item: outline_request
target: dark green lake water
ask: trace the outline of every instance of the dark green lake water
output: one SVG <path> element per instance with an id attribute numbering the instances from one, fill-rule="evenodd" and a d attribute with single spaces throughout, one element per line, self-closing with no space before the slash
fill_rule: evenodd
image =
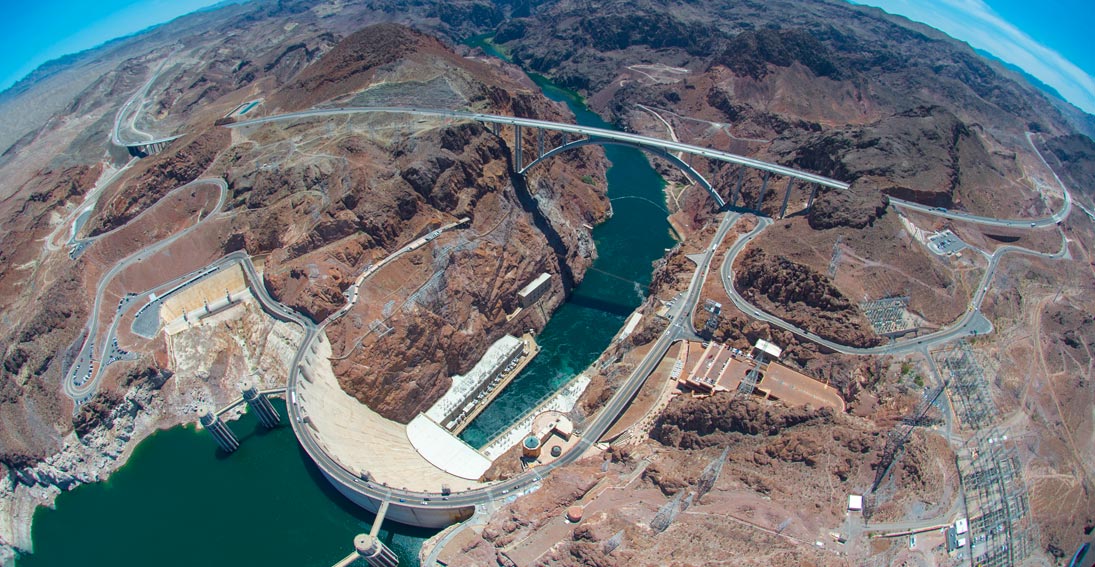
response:
<path id="1" fill-rule="evenodd" d="M 229 425 L 241 439 L 241 449 L 228 457 L 218 452 L 211 437 L 189 426 L 159 432 L 139 445 L 128 463 L 106 482 L 82 486 L 58 497 L 55 510 L 41 509 L 36 513 L 32 532 L 36 553 L 18 559 L 18 567 L 117 567 L 155 565 L 160 567 L 329 566 L 351 551 L 353 535 L 369 530 L 373 516 L 336 493 L 303 452 L 287 425 L 264 433 L 250 415 Z M 566 304 L 557 311 L 538 339 L 543 351 L 530 365 L 464 433 L 465 440 L 478 447 L 511 423 L 535 402 L 555 390 L 585 368 L 602 352 L 628 315 L 642 300 L 651 276 L 651 263 L 673 244 L 663 206 L 663 182 L 638 150 L 609 146 L 605 151 L 614 166 L 607 172 L 614 217 L 593 231 L 600 258 Z M 423 541 L 436 532 L 387 522 L 381 533 L 386 544 L 400 555 L 401 566 L 418 565 L 417 554 Z M 573 94 L 534 77 L 549 98 L 566 103 L 584 126 L 609 127 Z M 274 402 L 284 417 L 284 403 Z"/>
<path id="2" fill-rule="evenodd" d="M 128 463 L 105 482 L 82 486 L 58 497 L 56 510 L 40 509 L 35 516 L 33 530 L 35 553 L 18 559 L 17 567 L 111 567 L 155 565 L 160 567 L 231 566 L 330 566 L 352 550 L 352 537 L 369 529 L 373 516 L 336 493 L 300 448 L 287 424 L 266 433 L 253 416 L 247 415 L 229 425 L 242 442 L 238 452 L 222 455 L 209 435 L 190 426 L 161 431 L 139 444 Z M 417 553 L 423 540 L 436 532 L 389 523 L 381 530 L 382 538 L 401 558 L 401 565 L 417 565 Z M 283 418 L 286 414 L 283 401 L 273 400 Z"/>

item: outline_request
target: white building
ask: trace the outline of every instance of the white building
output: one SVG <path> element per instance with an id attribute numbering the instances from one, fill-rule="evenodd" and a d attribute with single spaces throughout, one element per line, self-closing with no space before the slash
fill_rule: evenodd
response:
<path id="1" fill-rule="evenodd" d="M 551 274 L 545 272 L 528 284 L 518 292 L 518 296 L 521 307 L 527 308 L 532 305 L 543 296 L 550 287 Z"/>
<path id="2" fill-rule="evenodd" d="M 855 495 L 853 494 L 848 496 L 848 511 L 861 511 L 863 507 L 863 499 L 862 495 Z"/>

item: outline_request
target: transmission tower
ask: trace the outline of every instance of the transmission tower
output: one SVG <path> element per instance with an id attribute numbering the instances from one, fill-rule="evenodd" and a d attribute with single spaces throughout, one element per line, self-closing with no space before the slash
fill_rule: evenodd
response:
<path id="1" fill-rule="evenodd" d="M 720 475 L 729 451 L 729 447 L 726 447 L 720 456 L 710 462 L 701 475 L 697 482 L 696 491 L 696 499 L 699 500 L 708 492 L 712 489 Z"/>
<path id="2" fill-rule="evenodd" d="M 876 469 L 876 474 L 870 490 L 871 494 L 876 491 L 891 469 L 894 462 L 900 458 L 905 444 L 915 427 L 922 425 L 927 422 L 927 415 L 948 384 L 948 380 L 929 391 L 912 412 L 900 421 L 894 429 L 890 431 L 879 463 Z"/>
<path id="3" fill-rule="evenodd" d="M 621 530 L 603 543 L 603 553 L 607 555 L 610 554 L 622 544 L 625 531 Z"/>
<path id="4" fill-rule="evenodd" d="M 672 499 L 662 506 L 651 521 L 649 526 L 657 533 L 664 532 L 675 519 L 680 510 L 681 502 L 684 492 L 680 490 Z"/>

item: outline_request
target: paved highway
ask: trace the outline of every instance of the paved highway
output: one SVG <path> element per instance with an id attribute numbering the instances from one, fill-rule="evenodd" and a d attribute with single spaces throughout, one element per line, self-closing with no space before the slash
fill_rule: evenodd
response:
<path id="1" fill-rule="evenodd" d="M 86 326 L 84 343 L 63 382 L 63 390 L 66 395 L 77 402 L 85 400 L 96 390 L 111 347 L 115 331 L 120 320 L 116 315 L 99 351 L 98 365 L 94 363 L 96 339 L 99 332 L 103 296 L 106 289 L 115 276 L 134 264 L 151 256 L 194 231 L 216 215 L 222 210 L 227 198 L 228 187 L 225 181 L 219 178 L 206 178 L 197 180 L 174 189 L 168 194 L 203 184 L 213 184 L 219 188 L 219 198 L 214 208 L 204 217 L 194 224 L 169 237 L 153 243 L 119 260 L 99 281 L 92 309 Z M 78 384 L 77 382 L 84 369 L 92 369 L 91 376 Z"/>
<path id="2" fill-rule="evenodd" d="M 149 80 L 125 102 L 116 114 L 111 134 L 111 142 L 115 145 L 123 147 L 137 147 L 171 141 L 181 136 L 173 136 L 157 138 L 150 134 L 137 130 L 135 123 L 139 110 L 132 111 L 129 123 L 129 129 L 147 139 L 141 140 L 123 140 L 120 132 L 123 119 L 130 109 L 139 99 L 142 105 L 149 89 L 162 72 L 166 64 L 174 54 L 173 52 L 162 62 Z"/>
<path id="3" fill-rule="evenodd" d="M 901 354 L 923 349 L 966 336 L 984 334 L 992 331 L 992 324 L 980 313 L 980 307 L 988 290 L 996 269 L 1003 256 L 1011 252 L 1050 259 L 1060 259 L 1068 256 L 1068 239 L 1061 233 L 1062 242 L 1060 250 L 1054 253 L 1043 253 L 1011 245 L 1001 246 L 988 257 L 989 263 L 965 313 L 950 327 L 924 336 L 871 348 L 860 348 L 844 345 L 825 339 L 761 310 L 744 299 L 734 287 L 733 262 L 749 243 L 773 222 L 769 218 L 759 218 L 758 224 L 753 231 L 739 238 L 727 254 L 721 272 L 724 288 L 737 308 L 748 315 L 793 333 L 801 337 L 841 353 L 860 355 Z M 1045 166 L 1053 175 L 1063 194 L 1063 204 L 1060 210 L 1048 217 L 1033 219 L 997 219 L 943 210 L 891 198 L 891 202 L 898 206 L 917 210 L 926 214 L 991 226 L 1023 228 L 1033 228 L 1053 226 L 1067 218 L 1073 208 L 1071 194 L 1045 160 L 1028 133 L 1027 140 Z"/>
<path id="4" fill-rule="evenodd" d="M 727 253 L 720 274 L 725 289 L 735 306 L 747 315 L 791 332 L 801 337 L 841 353 L 859 355 L 902 354 L 944 343 L 961 337 L 986 334 L 992 331 L 991 323 L 980 314 L 980 306 L 986 294 L 995 271 L 1003 256 L 1012 252 L 1051 259 L 1065 258 L 1068 254 L 1067 241 L 1063 236 L 1060 250 L 1054 253 L 1044 253 L 1009 245 L 998 248 L 989 258 L 989 263 L 965 313 L 950 327 L 921 337 L 870 348 L 861 348 L 844 345 L 825 339 L 766 312 L 746 300 L 739 294 L 734 285 L 733 262 L 746 246 L 766 228 L 772 224 L 772 219 L 760 218 L 758 224 L 750 233 L 741 236 Z"/>
<path id="5" fill-rule="evenodd" d="M 957 212 L 935 207 L 931 207 L 890 197 L 890 202 L 897 207 L 914 210 L 931 215 L 988 226 L 1012 228 L 1040 228 L 1054 225 L 1064 220 L 1071 211 L 1072 206 L 1070 194 L 1065 191 L 1065 200 L 1061 209 L 1048 217 L 1029 219 L 1000 219 Z"/>
<path id="6" fill-rule="evenodd" d="M 1063 193 L 1063 203 L 1061 209 L 1048 217 L 1025 219 L 1001 219 L 955 212 L 937 207 L 931 207 L 891 197 L 889 201 L 899 207 L 915 210 L 931 215 L 967 222 L 989 226 L 1015 228 L 1039 228 L 1055 225 L 1068 217 L 1072 208 L 1072 199 L 1070 193 L 1033 142 L 1032 133 L 1028 132 L 1026 136 L 1028 142 L 1045 167 L 1053 176 Z"/>
<path id="7" fill-rule="evenodd" d="M 657 148 L 673 152 L 682 152 L 707 158 L 745 166 L 841 190 L 847 189 L 847 183 L 783 166 L 713 149 L 613 130 L 524 118 L 439 109 L 425 109 L 405 107 L 345 107 L 347 108 L 315 109 L 241 121 L 227 125 L 230 129 L 296 119 L 358 114 L 381 113 L 407 114 L 417 116 L 473 120 L 481 122 L 539 128 Z"/>
<path id="8" fill-rule="evenodd" d="M 46 239 L 46 248 L 50 251 L 58 251 L 66 244 L 58 244 L 57 239 L 60 232 L 65 231 L 69 233 L 67 245 L 71 245 L 86 241 L 77 238 L 77 229 L 75 222 L 84 212 L 93 209 L 103 191 L 114 182 L 131 167 L 136 163 L 137 158 L 131 158 L 125 165 L 105 179 L 98 183 L 90 192 L 86 194 L 82 203 L 62 220 Z"/>

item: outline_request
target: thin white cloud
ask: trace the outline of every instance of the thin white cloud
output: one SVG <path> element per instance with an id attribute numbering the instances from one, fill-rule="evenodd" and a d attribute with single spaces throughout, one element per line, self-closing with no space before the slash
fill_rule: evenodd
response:
<path id="1" fill-rule="evenodd" d="M 929 25 L 971 45 L 989 52 L 1004 60 L 1014 64 L 1058 91 L 1065 99 L 1087 112 L 1095 114 L 1095 79 L 1055 51 L 1041 44 L 993 11 L 983 0 L 855 0 L 855 2 L 879 7 L 891 13 L 898 14 Z"/>

